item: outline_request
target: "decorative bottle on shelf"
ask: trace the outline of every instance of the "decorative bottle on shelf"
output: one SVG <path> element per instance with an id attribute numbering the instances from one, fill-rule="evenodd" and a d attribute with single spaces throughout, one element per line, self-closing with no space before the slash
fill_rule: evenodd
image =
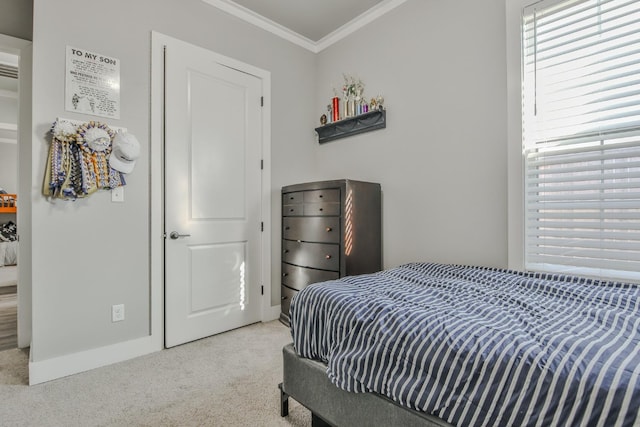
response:
<path id="1" fill-rule="evenodd" d="M 341 117 L 341 119 L 344 119 L 349 117 L 349 103 L 348 98 L 346 95 L 343 100 L 343 113 Z"/>
<path id="2" fill-rule="evenodd" d="M 356 114 L 356 101 L 354 96 L 350 95 L 348 99 L 348 110 L 347 117 L 354 117 Z"/>
<path id="3" fill-rule="evenodd" d="M 360 115 L 364 113 L 363 107 L 364 101 L 363 90 L 364 92 L 364 84 L 360 81 L 359 80 L 357 86 L 356 84 L 355 93 L 355 102 L 356 104 L 355 109 L 355 113 L 356 115 Z"/>
<path id="4" fill-rule="evenodd" d="M 340 101 L 338 97 L 334 97 L 332 100 L 332 122 L 335 122 L 340 120 L 340 116 L 339 109 Z"/>

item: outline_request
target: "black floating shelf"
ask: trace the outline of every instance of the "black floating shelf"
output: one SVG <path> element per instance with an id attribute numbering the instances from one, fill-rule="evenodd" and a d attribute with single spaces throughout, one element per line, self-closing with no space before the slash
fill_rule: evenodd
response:
<path id="1" fill-rule="evenodd" d="M 337 139 L 375 130 L 379 129 L 386 128 L 386 110 L 376 110 L 370 112 L 324 125 L 315 129 L 318 136 L 318 143 L 325 143 Z"/>

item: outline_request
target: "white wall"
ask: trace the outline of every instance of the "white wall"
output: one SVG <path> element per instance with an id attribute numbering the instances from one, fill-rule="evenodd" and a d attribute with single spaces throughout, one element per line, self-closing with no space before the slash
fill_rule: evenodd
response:
<path id="1" fill-rule="evenodd" d="M 17 144 L 11 143 L 4 143 L 0 142 L 0 187 L 9 193 L 17 193 L 18 188 L 17 185 Z M 3 222 L 1 218 L 0 222 Z"/>
<path id="2" fill-rule="evenodd" d="M 342 73 L 358 75 L 366 83 L 365 94 L 369 97 L 382 93 L 387 107 L 387 128 L 315 146 L 319 179 L 351 178 L 382 183 L 383 197 L 384 266 L 389 267 L 412 261 L 432 261 L 507 267 L 507 189 L 505 0 L 410 0 L 373 23 L 319 54 L 316 93 L 316 118 L 320 117 L 333 94 L 332 88 L 342 84 Z"/>
<path id="3" fill-rule="evenodd" d="M 17 80 L 4 77 L 0 77 L 0 123 L 7 123 L 17 125 L 18 112 L 17 87 Z M 14 98 L 13 94 L 17 95 Z"/>
<path id="4" fill-rule="evenodd" d="M 272 92 L 272 135 L 271 139 L 273 218 L 279 218 L 279 187 L 285 183 L 307 179 L 313 166 L 313 139 L 311 131 L 315 90 L 315 55 L 230 16 L 198 0 L 161 0 L 94 2 L 79 0 L 34 0 L 33 151 L 32 161 L 33 237 L 33 332 L 32 361 L 38 362 L 149 336 L 150 323 L 149 232 L 149 158 L 143 155 L 127 182 L 125 204 L 112 204 L 108 192 L 100 192 L 85 200 L 49 202 L 40 195 L 48 145 L 45 136 L 53 120 L 59 116 L 82 120 L 101 118 L 64 112 L 65 45 L 69 45 L 118 58 L 121 62 L 121 120 L 104 120 L 110 125 L 127 127 L 141 142 L 144 153 L 148 153 L 150 118 L 150 44 L 152 30 L 201 46 L 271 72 Z M 126 304 L 126 321 L 118 323 L 110 323 L 110 306 L 117 303 Z M 279 269 L 274 269 L 273 304 L 279 304 Z M 70 14 L 91 19 L 74 19 L 72 25 L 59 25 Z M 273 239 L 273 259 L 279 259 L 279 240 Z M 280 236 L 280 221 L 272 221 L 273 236 Z"/>
<path id="5" fill-rule="evenodd" d="M 14 131 L 8 131 L 0 129 L 0 187 L 10 193 L 17 193 L 17 133 Z M 0 125 L 5 124 L 17 126 L 18 120 L 18 101 L 17 97 L 18 87 L 18 80 L 6 77 L 0 77 Z M 7 139 L 16 139 L 12 142 L 1 141 L 3 137 Z"/>
<path id="6" fill-rule="evenodd" d="M 34 0 L 33 146 L 31 184 L 33 247 L 33 362 L 45 361 L 148 336 L 150 327 L 148 222 L 149 212 L 149 158 L 142 158 L 127 184 L 125 204 L 112 204 L 106 191 L 75 202 L 47 202 L 40 194 L 47 151 L 46 132 L 57 115 L 84 120 L 94 118 L 64 111 L 64 57 L 66 44 L 121 59 L 121 119 L 106 122 L 127 128 L 139 137 L 147 153 L 149 136 L 150 34 L 152 30 L 201 46 L 271 72 L 272 105 L 272 305 L 279 304 L 280 214 L 280 186 L 317 179 L 348 178 L 381 182 L 384 194 L 384 258 L 386 267 L 416 260 L 507 266 L 507 193 L 505 7 L 503 0 L 457 1 L 411 0 L 344 40 L 316 55 L 230 16 L 198 0 L 114 0 L 108 5 L 78 0 Z M 388 125 L 385 129 L 321 145 L 316 144 L 312 131 L 344 72 L 359 75 L 367 84 L 366 95 L 384 94 L 386 100 Z M 127 305 L 127 321 L 114 324 L 110 322 L 110 307 L 117 302 Z M 62 26 L 58 22 L 71 11 L 100 19 L 74 20 L 74 25 Z"/>

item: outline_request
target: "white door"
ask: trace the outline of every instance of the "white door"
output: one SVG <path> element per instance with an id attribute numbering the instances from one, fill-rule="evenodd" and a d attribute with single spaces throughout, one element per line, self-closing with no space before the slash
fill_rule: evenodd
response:
<path id="1" fill-rule="evenodd" d="M 166 48 L 165 98 L 165 346 L 170 347 L 259 321 L 261 308 L 260 270 L 261 182 L 261 80 L 255 76 L 221 65 L 213 52 L 185 43 L 171 43 Z"/>

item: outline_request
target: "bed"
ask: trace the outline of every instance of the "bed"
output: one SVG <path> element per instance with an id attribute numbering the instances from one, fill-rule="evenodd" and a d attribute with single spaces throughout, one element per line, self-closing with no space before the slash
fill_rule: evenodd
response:
<path id="1" fill-rule="evenodd" d="M 7 194 L 0 189 L 0 214 L 9 214 L 7 215 L 0 215 L 0 267 L 6 266 L 11 266 L 17 264 L 18 243 L 17 230 L 17 225 L 10 219 L 14 219 L 17 212 L 17 194 Z"/>
<path id="2" fill-rule="evenodd" d="M 430 263 L 414 263 L 373 274 L 347 277 L 306 287 L 291 302 L 290 314 L 293 343 L 283 349 L 284 370 L 281 391 L 281 414 L 287 415 L 289 395 L 310 409 L 316 425 L 352 426 L 361 425 L 491 426 L 564 425 L 637 426 L 640 421 L 640 286 L 632 284 L 600 281 L 577 277 Z"/>
<path id="3" fill-rule="evenodd" d="M 16 265 L 17 263 L 18 246 L 17 227 L 13 221 L 8 221 L 8 222 L 0 224 L 0 267 Z"/>

